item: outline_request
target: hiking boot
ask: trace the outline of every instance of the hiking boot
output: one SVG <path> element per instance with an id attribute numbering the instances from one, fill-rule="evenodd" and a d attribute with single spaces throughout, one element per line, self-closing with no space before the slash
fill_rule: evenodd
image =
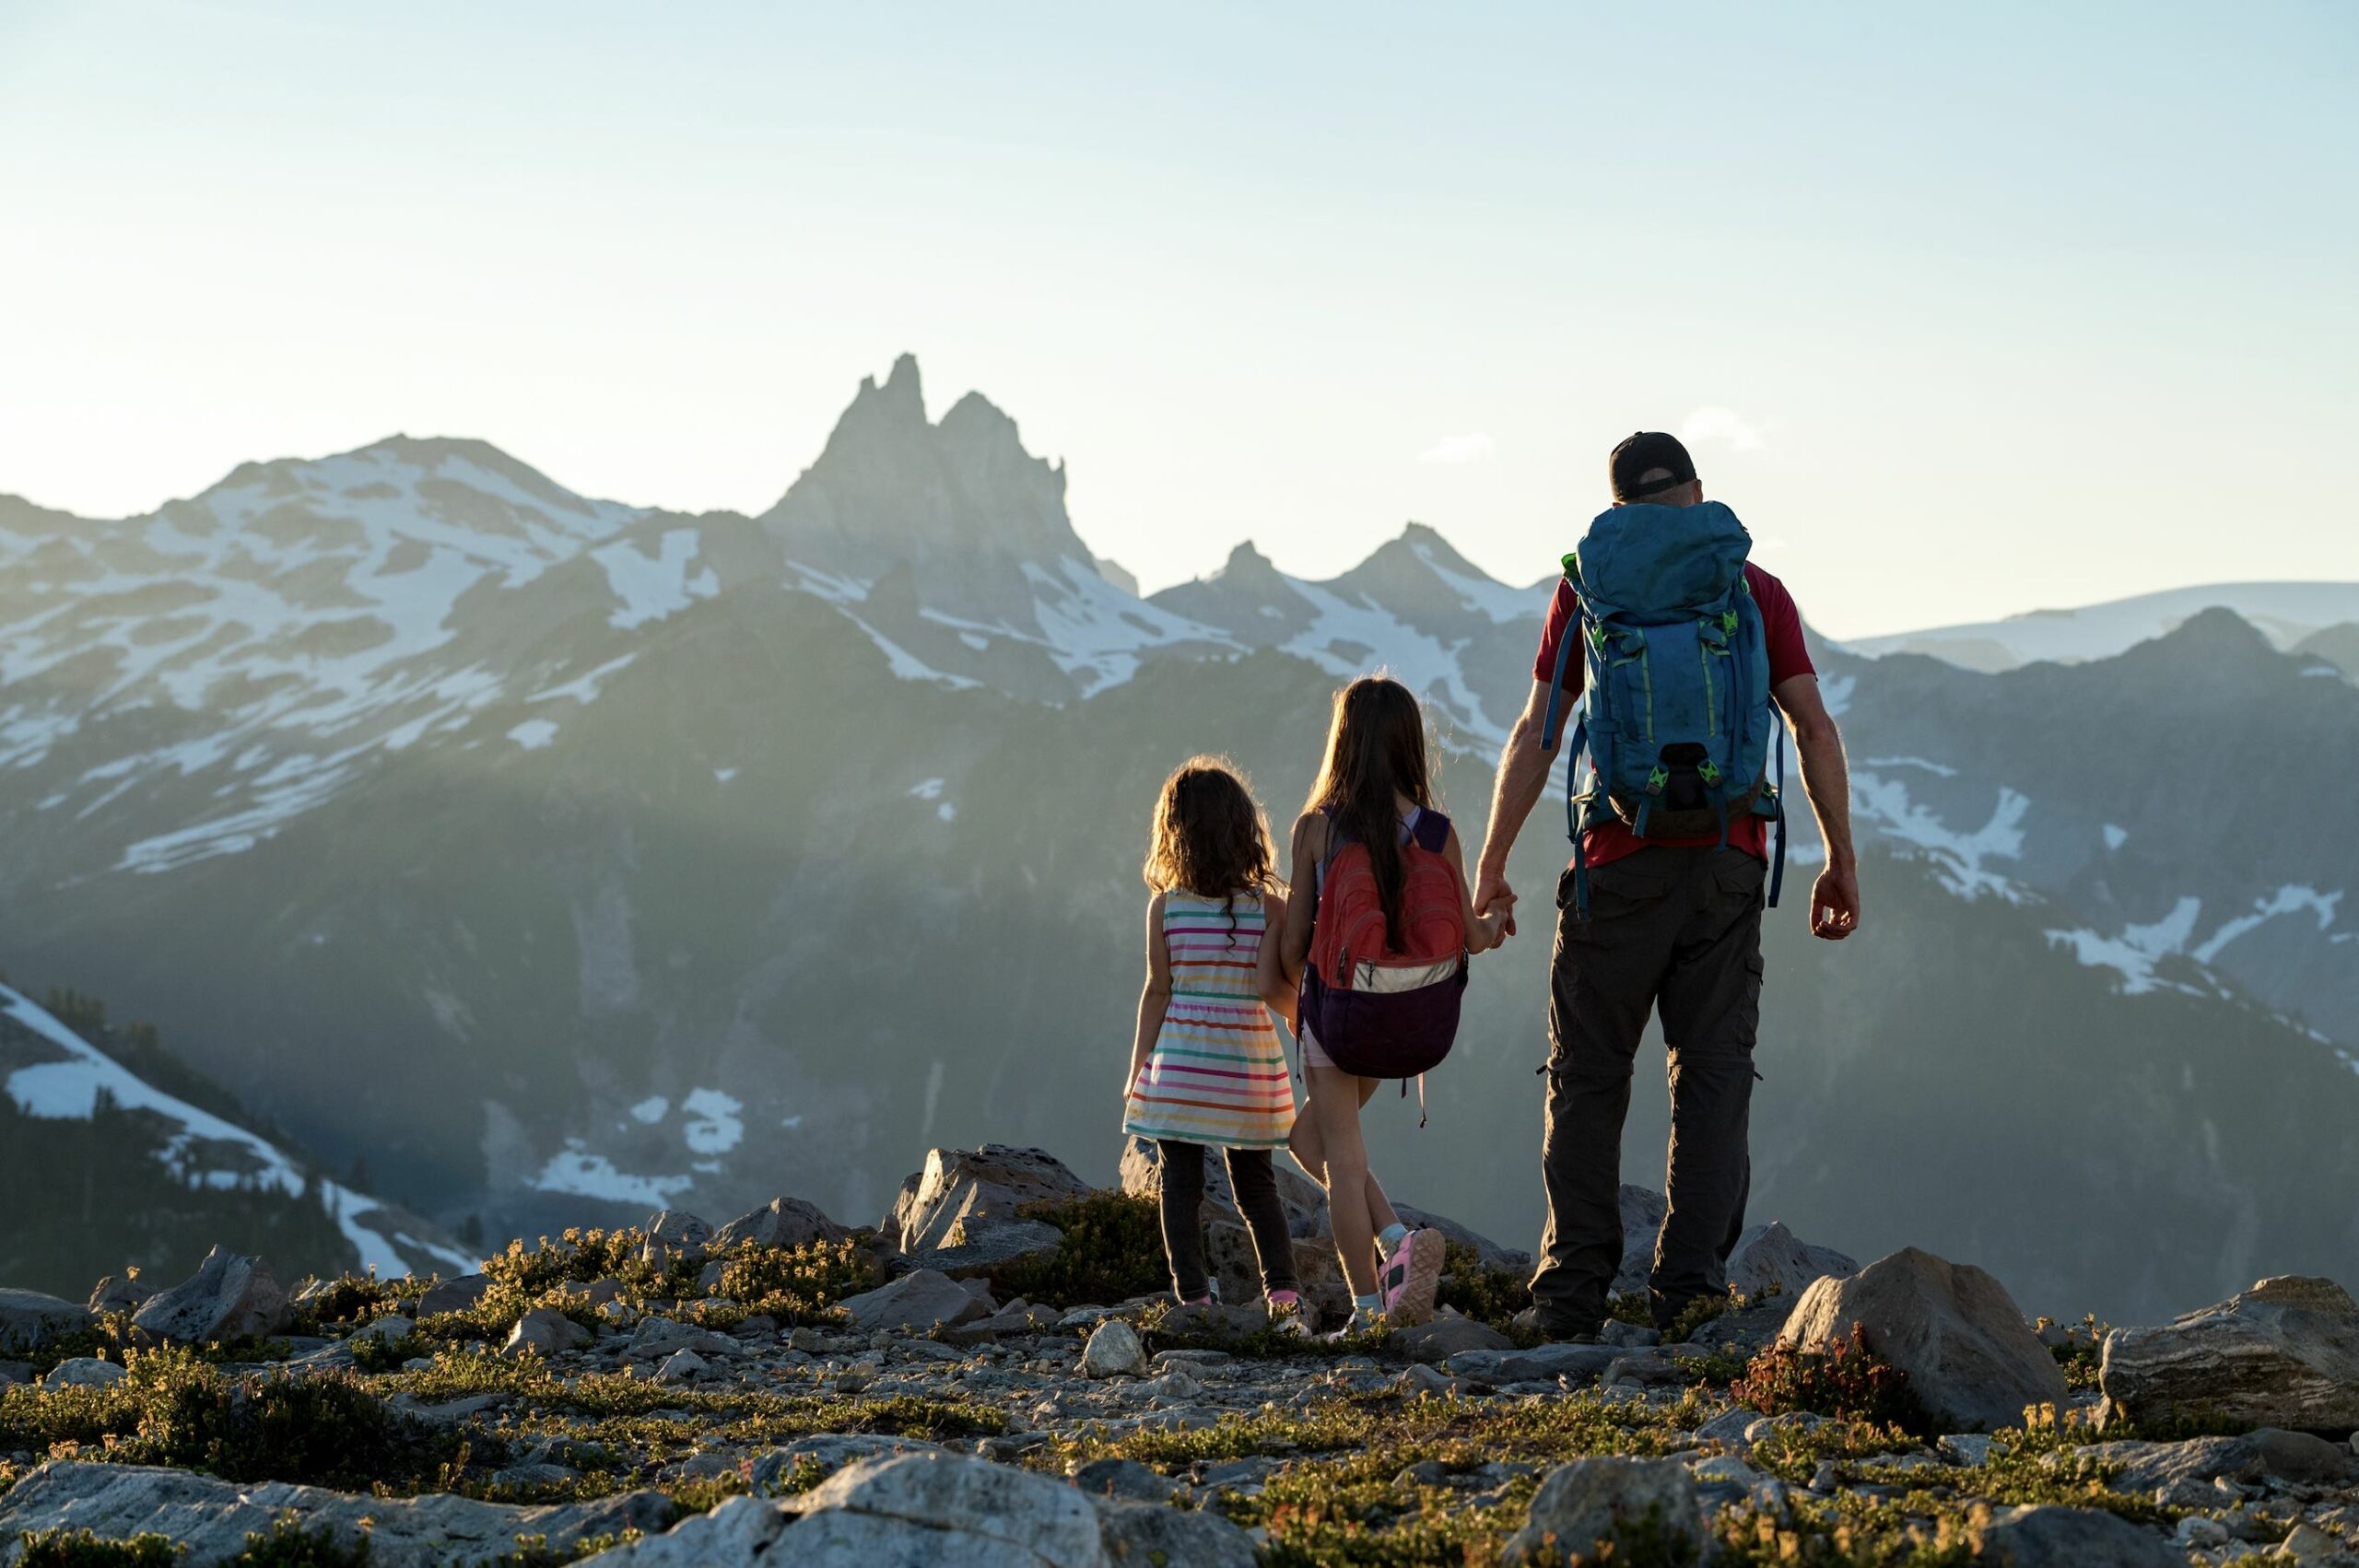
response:
<path id="1" fill-rule="evenodd" d="M 1384 1262 L 1379 1283 L 1384 1319 L 1393 1327 L 1411 1327 L 1429 1321 L 1433 1317 L 1436 1294 L 1443 1265 L 1447 1241 L 1438 1229 L 1423 1228 L 1408 1232 Z"/>
<path id="2" fill-rule="evenodd" d="M 1584 1344 L 1599 1344 L 1602 1320 L 1583 1320 L 1562 1315 L 1546 1312 L 1536 1304 L 1516 1314 L 1509 1322 L 1511 1327 L 1523 1332 L 1536 1334 L 1545 1341 Z"/>

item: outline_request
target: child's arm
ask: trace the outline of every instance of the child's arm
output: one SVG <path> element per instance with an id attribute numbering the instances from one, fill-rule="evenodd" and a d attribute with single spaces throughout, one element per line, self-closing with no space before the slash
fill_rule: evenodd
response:
<path id="1" fill-rule="evenodd" d="M 1504 940 L 1504 931 L 1514 903 L 1511 894 L 1494 900 L 1493 911 L 1488 915 L 1479 914 L 1473 904 L 1471 891 L 1464 871 L 1461 847 L 1453 825 L 1443 850 L 1456 876 L 1461 898 L 1461 915 L 1465 926 L 1467 953 L 1477 954 L 1500 945 Z"/>
<path id="2" fill-rule="evenodd" d="M 1289 913 L 1289 902 L 1285 895 L 1270 889 L 1262 895 L 1265 926 L 1257 958 L 1257 977 L 1260 998 L 1291 1033 L 1297 1028 L 1297 989 L 1287 980 L 1279 954 Z"/>
<path id="3" fill-rule="evenodd" d="M 1151 902 L 1147 917 L 1146 940 L 1148 971 L 1139 1002 L 1134 1040 L 1124 1084 L 1125 1098 L 1136 1082 L 1165 1020 L 1172 992 L 1172 979 L 1163 926 L 1166 896 L 1158 892 Z"/>
<path id="4" fill-rule="evenodd" d="M 1265 951 L 1274 957 L 1279 983 L 1290 989 L 1298 987 L 1310 945 L 1317 897 L 1318 865 L 1325 847 L 1325 819 L 1312 812 L 1298 818 L 1293 829 L 1291 895 L 1285 901 L 1285 920 L 1273 924 L 1275 943 L 1265 943 Z"/>

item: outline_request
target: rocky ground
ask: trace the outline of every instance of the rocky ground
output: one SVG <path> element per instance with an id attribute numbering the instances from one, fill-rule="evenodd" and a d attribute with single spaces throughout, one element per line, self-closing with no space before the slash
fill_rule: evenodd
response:
<path id="1" fill-rule="evenodd" d="M 1914 1250 L 1864 1267 L 1772 1226 L 1752 1232 L 1731 1260 L 1732 1294 L 1691 1312 L 1669 1335 L 1617 1317 L 1598 1344 L 1537 1344 L 1513 1328 L 1525 1258 L 1449 1223 L 1452 1270 L 1434 1322 L 1332 1344 L 1272 1332 L 1256 1307 L 1177 1308 L 1161 1290 L 1152 1149 L 1133 1149 L 1119 1192 L 1095 1192 L 1038 1150 L 934 1151 L 879 1225 L 854 1231 L 788 1198 L 713 1231 L 689 1215 L 511 1247 L 464 1279 L 276 1282 L 260 1260 L 220 1254 L 160 1294 L 140 1279 L 104 1281 L 87 1305 L 0 1291 L 0 1562 L 15 1563 L 968 1563 L 988 1565 L 1562 1562 L 2168 1564 L 2359 1561 L 2359 1307 L 2328 1281 L 2276 1280 L 2162 1327 L 2031 1324 L 1995 1279 Z M 1285 1188 L 1310 1293 L 1334 1304 L 1334 1266 L 1314 1187 Z M 1227 1301 L 1252 1296 L 1242 1230 L 1216 1181 L 1207 1212 Z M 1635 1269 L 1661 1200 L 1633 1188 L 1624 1199 Z"/>

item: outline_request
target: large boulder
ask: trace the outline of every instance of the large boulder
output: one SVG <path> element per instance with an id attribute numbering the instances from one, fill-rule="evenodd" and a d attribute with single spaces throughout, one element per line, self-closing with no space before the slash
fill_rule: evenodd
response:
<path id="1" fill-rule="evenodd" d="M 918 1255 L 949 1244 L 950 1232 L 965 1218 L 1014 1217 L 1020 1207 L 1038 1201 L 1076 1201 L 1095 1190 L 1059 1161 L 1042 1150 L 986 1143 L 973 1152 L 938 1148 L 929 1151 L 923 1169 L 904 1183 L 892 1212 L 879 1227 L 905 1252 Z"/>
<path id="2" fill-rule="evenodd" d="M 1980 1529 L 1977 1563 L 1998 1568 L 2187 1568 L 2188 1555 L 2173 1549 L 2164 1537 L 2106 1511 L 2050 1505 L 2022 1505 L 2001 1512 Z"/>
<path id="3" fill-rule="evenodd" d="M 33 1351 L 63 1336 L 89 1328 L 97 1321 L 94 1312 L 62 1299 L 29 1290 L 0 1289 L 0 1352 Z"/>
<path id="4" fill-rule="evenodd" d="M 1555 1469 L 1543 1479 L 1531 1504 L 1526 1523 L 1508 1542 L 1500 1560 L 1508 1566 L 1600 1560 L 1615 1544 L 1643 1534 L 1660 1545 L 1663 1554 L 1647 1561 L 1696 1561 L 1709 1555 L 1713 1548 L 1693 1477 L 1681 1460 L 1602 1457 L 1579 1459 Z"/>
<path id="5" fill-rule="evenodd" d="M 2105 1341 L 2099 1379 L 2110 1411 L 2144 1425 L 2190 1419 L 2347 1433 L 2359 1426 L 2359 1309 L 2346 1291 L 2330 1280 L 2290 1276 L 2263 1280 L 2242 1293 L 2160 1327 L 2114 1328 Z"/>
<path id="6" fill-rule="evenodd" d="M 960 1282 L 933 1269 L 919 1269 L 878 1289 L 845 1299 L 840 1303 L 857 1329 L 868 1334 L 882 1329 L 928 1329 L 937 1326 L 964 1323 L 991 1316 L 989 1307 Z"/>
<path id="7" fill-rule="evenodd" d="M 1760 1296 L 1774 1290 L 1788 1300 L 1797 1297 L 1805 1288 L 1822 1277 L 1843 1277 L 1859 1271 L 1858 1261 L 1834 1249 L 1804 1243 L 1779 1221 L 1748 1227 L 1727 1260 L 1726 1283 L 1747 1296 Z"/>
<path id="8" fill-rule="evenodd" d="M 164 1340 L 196 1344 L 269 1336 L 285 1328 L 291 1314 L 286 1293 L 259 1258 L 231 1254 L 216 1246 L 190 1279 L 149 1299 L 134 1316 L 134 1327 Z"/>
<path id="9" fill-rule="evenodd" d="M 349 1494 L 289 1483 L 241 1484 L 178 1469 L 62 1461 L 41 1465 L 0 1497 L 0 1539 L 14 1542 L 22 1531 L 84 1529 L 111 1541 L 153 1532 L 182 1545 L 181 1568 L 205 1568 L 230 1562 L 246 1550 L 248 1534 L 269 1534 L 279 1517 L 291 1514 L 307 1529 L 327 1531 L 349 1550 L 365 1539 L 375 1568 L 424 1568 L 432 1563 L 486 1563 L 515 1551 L 518 1536 L 545 1536 L 549 1550 L 561 1554 L 583 1539 L 659 1527 L 673 1511 L 669 1499 L 651 1490 L 560 1506 L 518 1506 L 483 1502 L 451 1493 L 431 1493 L 407 1499 Z"/>
<path id="10" fill-rule="evenodd" d="M 767 1246 L 791 1248 L 847 1239 L 852 1233 L 826 1215 L 817 1206 L 800 1199 L 781 1196 L 763 1207 L 733 1220 L 711 1237 L 710 1246 L 715 1252 L 749 1242 Z"/>
<path id="11" fill-rule="evenodd" d="M 1827 1351 L 1862 1327 L 1872 1352 L 1907 1375 L 1911 1390 L 1931 1411 L 1959 1426 L 1989 1431 L 2021 1423 L 2025 1406 L 2065 1402 L 2069 1392 L 2061 1371 L 2002 1285 L 1986 1271 L 1909 1247 L 1879 1260 L 1849 1278 L 1820 1278 L 1798 1300 L 1779 1339 L 1808 1351 Z"/>

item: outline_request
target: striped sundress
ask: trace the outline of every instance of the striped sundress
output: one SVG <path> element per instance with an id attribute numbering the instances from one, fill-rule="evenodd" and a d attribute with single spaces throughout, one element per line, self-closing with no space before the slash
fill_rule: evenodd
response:
<path id="1" fill-rule="evenodd" d="M 1174 890 L 1166 894 L 1163 926 L 1172 980 L 1171 1000 L 1152 1049 L 1125 1101 L 1125 1134 L 1223 1147 L 1275 1148 L 1285 1145 L 1296 1110 L 1285 1054 L 1270 1014 L 1258 997 L 1256 965 L 1266 919 L 1259 895 L 1240 893 L 1233 899 L 1234 934 L 1224 901 Z"/>

